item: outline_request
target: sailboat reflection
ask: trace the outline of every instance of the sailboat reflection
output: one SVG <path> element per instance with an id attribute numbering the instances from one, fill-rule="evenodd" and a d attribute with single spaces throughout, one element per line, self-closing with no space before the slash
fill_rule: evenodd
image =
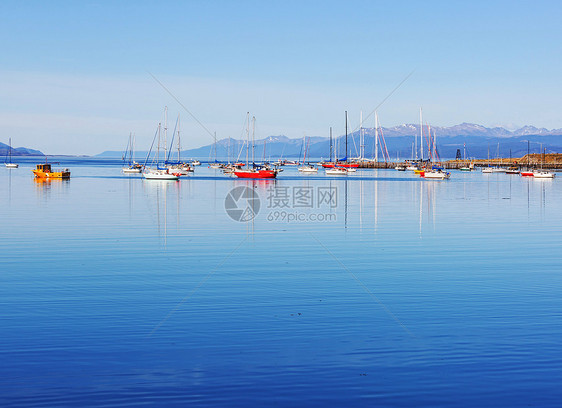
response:
<path id="1" fill-rule="evenodd" d="M 143 190 L 148 199 L 147 203 L 150 209 L 150 214 L 153 218 L 157 226 L 158 235 L 163 241 L 163 245 L 167 246 L 168 230 L 168 220 L 169 216 L 168 211 L 168 196 L 176 194 L 176 204 L 177 208 L 175 212 L 176 214 L 175 220 L 176 228 L 179 229 L 179 199 L 181 184 L 174 181 L 167 181 L 163 180 L 158 182 L 150 181 L 143 181 Z"/>
<path id="2" fill-rule="evenodd" d="M 437 201 L 436 199 L 437 189 L 441 188 L 446 185 L 439 183 L 418 183 L 419 189 L 419 233 L 421 238 L 423 232 L 424 212 L 424 204 L 426 209 L 425 221 L 430 224 L 435 228 L 436 222 L 436 213 L 437 215 L 436 206 Z M 424 196 L 425 198 L 425 204 L 424 201 Z"/>

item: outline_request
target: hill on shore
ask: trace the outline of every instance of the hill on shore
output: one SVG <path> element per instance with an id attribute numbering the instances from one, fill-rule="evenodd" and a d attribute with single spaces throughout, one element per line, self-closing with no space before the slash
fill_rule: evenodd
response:
<path id="1" fill-rule="evenodd" d="M 12 147 L 12 151 L 11 152 L 12 156 L 44 156 L 44 154 L 40 151 L 23 147 L 20 147 L 16 148 Z M 0 156 L 5 156 L 7 155 L 9 150 L 9 146 L 6 144 L 0 142 Z"/>

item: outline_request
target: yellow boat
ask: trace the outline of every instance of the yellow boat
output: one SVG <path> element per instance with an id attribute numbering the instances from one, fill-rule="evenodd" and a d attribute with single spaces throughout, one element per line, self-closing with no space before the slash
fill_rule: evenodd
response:
<path id="1" fill-rule="evenodd" d="M 70 179 L 70 173 L 69 169 L 67 169 L 56 171 L 52 171 L 50 164 L 38 164 L 32 171 L 37 178 L 60 179 Z"/>

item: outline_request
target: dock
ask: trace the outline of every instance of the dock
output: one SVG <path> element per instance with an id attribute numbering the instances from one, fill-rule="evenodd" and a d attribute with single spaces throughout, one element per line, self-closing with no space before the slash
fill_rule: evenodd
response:
<path id="1" fill-rule="evenodd" d="M 541 168 L 551 170 L 562 170 L 562 154 L 554 153 L 550 154 L 534 154 L 526 155 L 520 158 L 503 158 L 489 159 L 461 160 L 451 160 L 443 161 L 433 164 L 438 164 L 442 166 L 446 169 L 458 169 L 470 166 L 471 162 L 476 167 L 486 167 L 490 166 L 509 167 L 515 167 L 522 169 L 529 167 L 534 168 Z M 363 161 L 359 161 L 359 168 L 386 169 L 393 169 L 398 166 L 403 166 L 416 161 L 386 162 L 377 162 L 367 160 Z"/>

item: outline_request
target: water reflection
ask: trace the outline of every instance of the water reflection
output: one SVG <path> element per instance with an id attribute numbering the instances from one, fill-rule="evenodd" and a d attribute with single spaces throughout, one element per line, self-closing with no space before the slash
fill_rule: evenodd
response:
<path id="1" fill-rule="evenodd" d="M 157 227 L 158 237 L 162 239 L 163 246 L 166 247 L 168 234 L 168 197 L 169 193 L 175 193 L 176 197 L 176 208 L 175 212 L 176 214 L 175 221 L 176 229 L 179 229 L 179 223 L 180 203 L 179 199 L 181 183 L 173 180 L 142 180 L 143 191 L 148 199 L 146 201 L 149 208 L 149 212 L 153 220 Z M 135 188 L 130 185 L 130 194 L 129 196 L 131 201 L 133 196 L 131 191 Z M 132 210 L 132 202 L 130 201 L 130 210 Z"/>
<path id="2" fill-rule="evenodd" d="M 47 200 L 51 195 L 52 191 L 58 192 L 63 192 L 68 193 L 70 186 L 70 179 L 61 179 L 39 178 L 35 177 L 32 179 L 35 186 L 35 189 L 39 196 Z"/>

